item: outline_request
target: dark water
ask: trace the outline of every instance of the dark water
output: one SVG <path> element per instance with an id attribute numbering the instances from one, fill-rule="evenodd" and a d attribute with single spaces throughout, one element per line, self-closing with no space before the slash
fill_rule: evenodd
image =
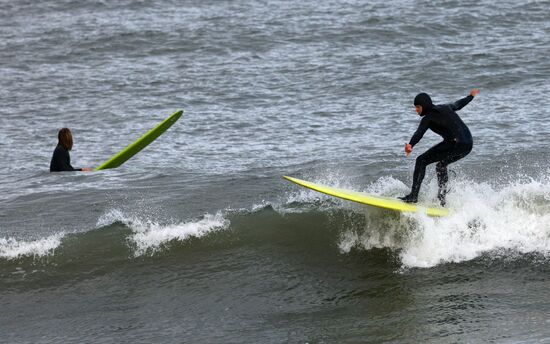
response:
<path id="1" fill-rule="evenodd" d="M 550 91 L 550 1 L 513 2 L 465 1 L 294 2 L 286 1 L 45 1 L 0 1 L 0 230 L 0 343 L 158 342 L 213 343 L 345 342 L 550 343 L 550 207 L 548 95 Z M 410 158 L 404 158 L 403 147 L 419 123 L 411 102 L 416 92 L 429 92 L 437 102 L 449 102 L 465 96 L 476 86 L 482 93 L 460 113 L 475 137 L 474 152 L 454 166 L 449 201 L 454 214 L 442 220 L 394 213 L 340 201 L 289 184 L 280 176 L 291 175 L 321 183 L 392 196 L 403 195 L 409 187 L 415 156 L 439 141 L 436 135 L 427 133 Z M 47 173 L 59 127 L 72 128 L 76 144 L 71 154 L 73 166 L 97 166 L 178 108 L 185 111 L 183 118 L 157 141 L 119 169 L 93 173 Z M 433 202 L 437 191 L 432 167 L 421 193 L 422 202 Z"/>

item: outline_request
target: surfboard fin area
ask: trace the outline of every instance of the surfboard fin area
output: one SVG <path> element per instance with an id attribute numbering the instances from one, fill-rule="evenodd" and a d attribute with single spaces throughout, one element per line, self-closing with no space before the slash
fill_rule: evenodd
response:
<path id="1" fill-rule="evenodd" d="M 152 129 L 107 161 L 96 168 L 95 171 L 114 168 L 118 167 L 138 153 L 161 135 L 173 125 L 183 114 L 183 110 L 179 110 L 171 115 Z"/>
<path id="2" fill-rule="evenodd" d="M 314 183 L 287 176 L 282 177 L 301 186 L 335 197 L 359 203 L 381 208 L 389 209 L 401 212 L 415 212 L 424 213 L 430 216 L 438 217 L 442 216 L 446 216 L 450 214 L 450 210 L 439 207 L 431 207 L 419 205 L 417 204 L 407 203 L 397 199 L 369 194 L 368 193 L 360 192 L 327 186 Z"/>

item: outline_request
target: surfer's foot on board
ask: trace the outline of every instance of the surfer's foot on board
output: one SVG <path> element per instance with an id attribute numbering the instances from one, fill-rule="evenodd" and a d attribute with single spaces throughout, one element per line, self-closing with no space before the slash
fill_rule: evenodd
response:
<path id="1" fill-rule="evenodd" d="M 397 198 L 407 203 L 416 203 L 418 202 L 418 198 L 412 194 L 408 194 L 408 195 L 400 197 Z"/>

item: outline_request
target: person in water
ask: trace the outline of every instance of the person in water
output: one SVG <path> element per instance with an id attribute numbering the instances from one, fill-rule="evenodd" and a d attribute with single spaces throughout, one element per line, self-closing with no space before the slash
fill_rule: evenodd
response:
<path id="1" fill-rule="evenodd" d="M 446 205 L 445 197 L 447 193 L 447 187 L 448 179 L 447 166 L 467 156 L 472 151 L 473 141 L 470 131 L 456 112 L 464 107 L 479 94 L 479 90 L 475 89 L 470 92 L 470 95 L 451 104 L 434 105 L 429 95 L 425 93 L 418 94 L 414 100 L 416 111 L 422 118 L 416 131 L 409 142 L 404 146 L 407 156 L 412 152 L 413 148 L 421 139 L 428 128 L 443 137 L 443 141 L 426 151 L 417 158 L 414 171 L 412 188 L 410 194 L 398 198 L 409 203 L 417 203 L 420 187 L 425 175 L 426 167 L 431 164 L 437 162 L 436 169 L 439 189 L 438 198 L 442 206 Z"/>
<path id="2" fill-rule="evenodd" d="M 62 128 L 58 134 L 58 143 L 55 149 L 51 160 L 50 167 L 50 172 L 73 171 L 92 171 L 92 168 L 83 168 L 77 169 L 73 168 L 70 162 L 70 158 L 69 151 L 72 150 L 73 142 L 73 138 L 70 129 L 66 128 Z"/>

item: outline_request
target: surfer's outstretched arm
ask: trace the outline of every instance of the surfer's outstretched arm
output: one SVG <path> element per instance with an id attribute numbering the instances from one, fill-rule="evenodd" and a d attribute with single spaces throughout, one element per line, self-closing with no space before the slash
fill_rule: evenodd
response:
<path id="1" fill-rule="evenodd" d="M 460 110 L 470 102 L 472 101 L 477 94 L 479 94 L 479 90 L 477 89 L 473 89 L 467 97 L 461 99 L 451 104 L 450 105 L 453 111 L 457 111 Z"/>
<path id="2" fill-rule="evenodd" d="M 409 142 L 409 144 L 413 147 L 419 142 L 429 127 L 430 120 L 429 120 L 427 116 L 423 117 L 419 125 L 419 126 Z"/>
<path id="3" fill-rule="evenodd" d="M 407 156 L 412 152 L 413 148 L 413 146 L 417 144 L 421 139 L 429 127 L 430 120 L 426 117 L 423 117 L 416 131 L 413 135 L 410 141 L 405 146 L 405 152 Z"/>

